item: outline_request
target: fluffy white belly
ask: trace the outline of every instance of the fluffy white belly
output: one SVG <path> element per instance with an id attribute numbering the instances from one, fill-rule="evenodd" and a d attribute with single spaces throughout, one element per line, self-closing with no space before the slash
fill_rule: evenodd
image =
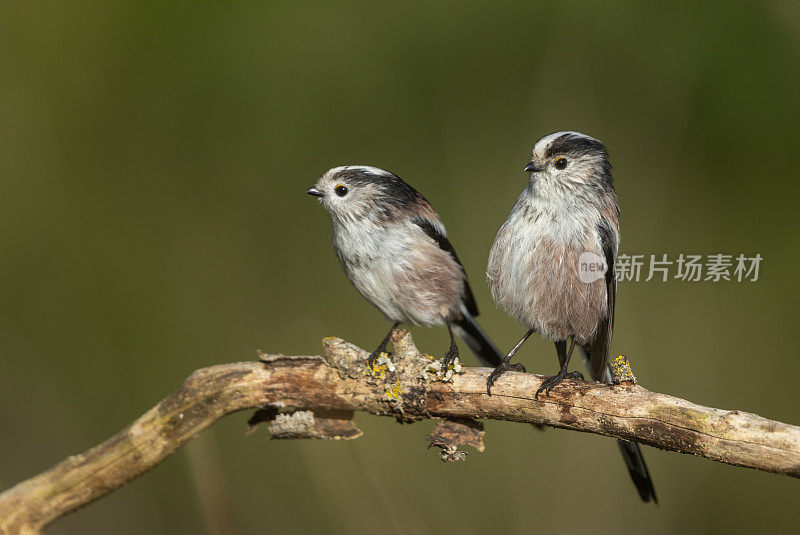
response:
<path id="1" fill-rule="evenodd" d="M 605 280 L 601 279 L 587 284 L 580 280 L 578 269 L 579 257 L 584 251 L 602 255 L 600 241 L 595 226 L 600 217 L 586 212 L 575 214 L 565 210 L 557 211 L 530 203 L 518 203 L 508 220 L 499 231 L 490 253 L 487 275 L 491 292 L 496 302 L 513 318 L 526 327 L 534 329 L 545 337 L 560 340 L 573 336 L 580 344 L 592 339 L 600 321 L 607 313 Z"/>
<path id="2" fill-rule="evenodd" d="M 387 227 L 376 227 L 340 228 L 334 231 L 334 247 L 348 278 L 364 297 L 384 314 L 389 320 L 428 325 L 442 324 L 444 320 L 456 314 L 464 292 L 464 277 L 462 269 L 448 253 L 442 250 L 417 226 L 411 222 Z"/>

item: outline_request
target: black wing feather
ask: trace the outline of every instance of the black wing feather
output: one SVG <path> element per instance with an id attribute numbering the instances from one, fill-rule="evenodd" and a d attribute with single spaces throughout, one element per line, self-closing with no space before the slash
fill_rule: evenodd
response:
<path id="1" fill-rule="evenodd" d="M 463 270 L 463 266 L 454 248 L 448 238 L 439 232 L 430 220 L 418 216 L 411 221 L 420 227 L 428 236 L 434 240 L 441 249 L 450 253 Z M 479 315 L 479 313 L 475 299 L 465 273 L 465 292 L 463 302 L 470 314 L 474 317 Z"/>
<path id="2" fill-rule="evenodd" d="M 615 254 L 616 250 L 614 236 L 611 230 L 606 223 L 602 223 L 597 227 L 604 257 L 607 266 L 605 277 L 607 296 L 608 315 L 601 323 L 597 330 L 596 338 L 592 344 L 589 356 L 590 362 L 590 374 L 594 380 L 600 381 L 604 379 L 609 356 L 614 320 L 616 288 L 617 286 L 615 268 Z"/>
<path id="3" fill-rule="evenodd" d="M 612 380 L 607 366 L 614 323 L 615 301 L 617 285 L 615 267 L 615 258 L 616 244 L 613 233 L 608 225 L 603 223 L 598 228 L 603 253 L 607 267 L 605 279 L 607 290 L 608 315 L 598 328 L 595 340 L 583 348 L 587 355 L 588 364 L 592 378 L 597 381 L 604 382 Z M 635 442 L 618 439 L 618 444 L 630 475 L 643 501 L 658 503 L 654 486 L 639 445 Z"/>

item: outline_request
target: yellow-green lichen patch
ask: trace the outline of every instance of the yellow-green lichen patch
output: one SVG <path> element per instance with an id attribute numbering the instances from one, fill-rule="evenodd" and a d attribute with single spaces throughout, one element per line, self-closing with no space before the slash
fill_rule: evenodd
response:
<path id="1" fill-rule="evenodd" d="M 617 384 L 624 382 L 636 383 L 636 379 L 633 373 L 629 362 L 624 355 L 620 354 L 609 363 L 609 367 L 611 371 L 612 379 L 613 383 Z"/>
<path id="2" fill-rule="evenodd" d="M 396 369 L 395 365 L 389 357 L 387 353 L 381 353 L 376 361 L 376 364 L 379 365 L 385 366 L 389 372 L 394 372 Z"/>
<path id="3" fill-rule="evenodd" d="M 436 379 L 445 382 L 452 380 L 453 375 L 461 371 L 462 369 L 462 365 L 459 358 L 456 356 L 452 363 L 448 365 L 446 369 L 444 367 L 443 360 L 431 360 L 420 374 L 420 377 L 424 377 L 426 373 L 435 375 Z M 433 357 L 426 357 L 430 360 Z"/>
<path id="4" fill-rule="evenodd" d="M 389 399 L 395 401 L 400 401 L 402 398 L 402 388 L 400 385 L 399 379 L 395 384 L 389 387 L 385 390 L 384 395 Z"/>
<path id="5" fill-rule="evenodd" d="M 387 376 L 387 372 L 394 372 L 396 368 L 393 362 L 389 358 L 387 353 L 381 352 L 370 368 L 370 365 L 368 361 L 365 368 L 361 374 L 365 376 L 369 375 L 380 380 L 385 380 Z"/>

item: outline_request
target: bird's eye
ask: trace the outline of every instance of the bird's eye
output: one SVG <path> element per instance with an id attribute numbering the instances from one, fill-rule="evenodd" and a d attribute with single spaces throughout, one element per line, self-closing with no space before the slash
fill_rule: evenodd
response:
<path id="1" fill-rule="evenodd" d="M 337 195 L 341 197 L 345 196 L 348 192 L 348 188 L 345 186 L 340 184 L 336 186 L 334 190 Z"/>
<path id="2" fill-rule="evenodd" d="M 567 159 L 563 157 L 559 157 L 554 161 L 554 165 L 556 169 L 562 170 L 566 168 L 568 163 Z"/>

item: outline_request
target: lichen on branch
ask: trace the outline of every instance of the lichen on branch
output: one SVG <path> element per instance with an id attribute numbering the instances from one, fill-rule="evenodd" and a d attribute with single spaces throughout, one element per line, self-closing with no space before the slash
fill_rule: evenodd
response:
<path id="1" fill-rule="evenodd" d="M 351 423 L 355 410 L 408 422 L 433 417 L 456 422 L 438 425 L 431 437 L 448 461 L 463 457 L 457 446 L 470 443 L 481 451 L 483 430 L 470 426 L 477 420 L 500 420 L 537 424 L 631 440 L 671 451 L 691 454 L 734 465 L 800 478 L 800 428 L 744 412 L 706 407 L 637 386 L 621 361 L 620 384 L 611 385 L 567 379 L 548 395 L 535 399 L 534 394 L 542 382 L 542 376 L 508 371 L 494 384 L 491 397 L 486 394 L 487 367 L 442 370 L 439 362 L 420 352 L 407 332 L 400 329 L 392 334 L 394 353 L 375 368 L 367 369 L 367 352 L 336 337 L 323 340 L 324 356 L 260 355 L 259 361 L 225 364 L 197 370 L 171 394 L 123 430 L 100 445 L 65 460 L 48 470 L 0 493 L 0 534 L 35 534 L 56 519 L 99 498 L 147 472 L 218 419 L 236 411 L 257 409 L 250 426 L 268 421 L 273 437 L 354 438 L 362 433 Z"/>

